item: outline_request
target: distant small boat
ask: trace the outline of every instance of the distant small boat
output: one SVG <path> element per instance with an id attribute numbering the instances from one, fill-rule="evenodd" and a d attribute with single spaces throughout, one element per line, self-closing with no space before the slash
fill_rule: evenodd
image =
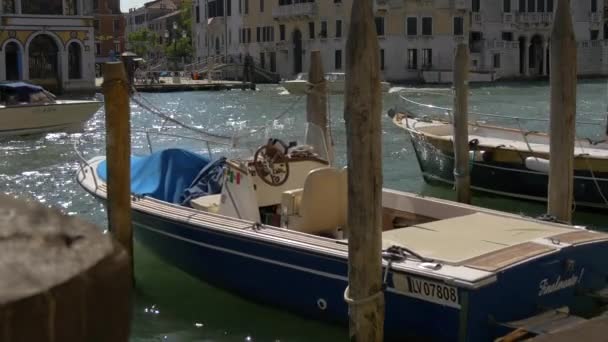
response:
<path id="1" fill-rule="evenodd" d="M 291 94 L 295 94 L 299 95 L 307 93 L 309 86 L 307 78 L 308 74 L 306 73 L 299 73 L 295 79 L 281 82 L 281 85 Z M 327 86 L 329 94 L 343 94 L 345 87 L 345 73 L 331 72 L 333 73 L 326 73 L 325 78 L 327 81 Z M 390 88 L 390 83 L 386 82 L 381 82 L 382 92 L 388 92 Z"/>
<path id="2" fill-rule="evenodd" d="M 70 131 L 81 129 L 83 124 L 93 116 L 101 106 L 101 102 L 94 100 L 57 100 L 53 94 L 41 87 L 23 82 L 0 83 L 0 136 L 9 136 L 33 134 L 47 132 Z"/>

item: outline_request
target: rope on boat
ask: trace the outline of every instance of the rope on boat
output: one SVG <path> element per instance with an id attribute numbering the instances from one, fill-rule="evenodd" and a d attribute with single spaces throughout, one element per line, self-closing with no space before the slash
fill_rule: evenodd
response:
<path id="1" fill-rule="evenodd" d="M 384 295 L 384 291 L 382 290 L 378 291 L 375 293 L 367 297 L 360 299 L 354 299 L 350 297 L 349 289 L 349 285 L 345 289 L 343 296 L 344 300 L 350 305 L 361 305 L 369 303 L 376 300 L 380 297 Z"/>
<path id="2" fill-rule="evenodd" d="M 134 90 L 134 94 L 138 96 L 131 96 L 131 99 L 138 105 L 142 108 L 159 117 L 164 120 L 163 129 L 166 122 L 170 122 L 175 124 L 183 128 L 194 132 L 202 135 L 214 142 L 227 144 L 229 141 L 231 145 L 235 146 L 235 137 L 217 134 L 208 132 L 197 127 L 186 124 L 168 115 L 163 113 L 160 109 L 156 108 L 152 103 L 140 94 Z M 143 102 L 149 102 L 147 104 Z"/>
<path id="3" fill-rule="evenodd" d="M 593 170 L 591 163 L 589 160 L 589 154 L 584 152 L 584 148 L 579 140 L 579 146 L 584 154 L 580 155 L 584 158 L 588 167 L 593 181 L 600 196 L 603 200 L 607 207 L 608 207 L 608 200 L 601 188 Z"/>

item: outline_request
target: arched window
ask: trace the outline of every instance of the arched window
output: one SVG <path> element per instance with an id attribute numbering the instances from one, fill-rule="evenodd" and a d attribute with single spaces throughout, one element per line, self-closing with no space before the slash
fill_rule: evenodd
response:
<path id="1" fill-rule="evenodd" d="M 78 79 L 82 78 L 81 63 L 82 58 L 81 57 L 81 48 L 79 44 L 75 42 L 69 43 L 68 52 L 68 75 L 69 79 Z"/>
<path id="2" fill-rule="evenodd" d="M 54 40 L 49 35 L 43 34 L 38 35 L 31 41 L 28 49 L 29 53 L 29 75 L 30 79 L 37 79 L 58 78 L 58 48 Z"/>

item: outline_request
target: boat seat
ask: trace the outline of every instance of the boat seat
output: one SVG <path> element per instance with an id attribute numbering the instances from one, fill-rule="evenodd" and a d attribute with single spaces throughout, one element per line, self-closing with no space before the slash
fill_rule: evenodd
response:
<path id="1" fill-rule="evenodd" d="M 219 213 L 219 207 L 221 200 L 221 194 L 212 195 L 202 196 L 197 198 L 190 201 L 192 208 L 212 213 Z"/>
<path id="2" fill-rule="evenodd" d="M 305 179 L 304 188 L 282 192 L 282 216 L 283 226 L 289 229 L 312 234 L 327 233 L 335 232 L 338 227 L 346 226 L 347 210 L 347 172 L 345 168 L 341 170 L 330 167 L 325 167 L 311 170 Z"/>

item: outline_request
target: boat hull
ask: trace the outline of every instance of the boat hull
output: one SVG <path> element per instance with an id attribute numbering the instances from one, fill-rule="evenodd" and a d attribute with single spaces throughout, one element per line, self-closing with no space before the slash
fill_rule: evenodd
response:
<path id="1" fill-rule="evenodd" d="M 219 234 L 211 229 L 190 226 L 169 221 L 165 221 L 144 213 L 135 211 L 133 216 L 135 237 L 138 241 L 165 260 L 189 274 L 209 283 L 265 305 L 270 305 L 314 319 L 336 324 L 346 325 L 348 321 L 348 306 L 342 296 L 348 284 L 347 271 L 347 260 L 342 257 L 332 257 L 313 253 L 309 250 L 294 248 L 247 239 L 240 239 L 230 235 Z M 455 308 L 444 308 L 433 303 L 407 297 L 391 292 L 386 292 L 386 311 L 385 332 L 387 340 L 400 340 L 405 332 L 433 331 L 434 340 L 454 340 L 460 321 L 460 310 Z M 414 308 L 425 311 L 424 315 L 404 315 L 403 308 Z M 430 314 L 436 320 L 428 320 Z M 425 335 L 412 335 L 412 337 L 422 337 Z"/>
<path id="2" fill-rule="evenodd" d="M 36 104 L 4 107 L 0 107 L 0 136 L 10 136 L 25 135 L 49 132 L 65 131 L 70 132 L 80 130 L 85 122 L 91 118 L 101 106 L 101 102 L 96 101 L 58 100 L 57 103 L 34 105 Z"/>
<path id="3" fill-rule="evenodd" d="M 134 211 L 135 236 L 138 241 L 175 266 L 202 280 L 263 304 L 270 305 L 322 321 L 344 324 L 348 322 L 348 307 L 343 298 L 344 289 L 348 286 L 346 257 L 333 257 L 279 244 L 268 243 L 251 238 L 242 239 L 230 234 L 219 233 L 212 228 L 197 227 L 164 219 L 142 212 Z M 500 273 L 497 283 L 475 290 L 458 289 L 461 307 L 453 308 L 397 293 L 394 272 L 389 273 L 388 289 L 385 293 L 386 310 L 385 330 L 386 340 L 403 340 L 405 332 L 414 332 L 410 337 L 424 337 L 432 341 L 486 341 L 508 333 L 511 329 L 490 323 L 489 317 L 505 322 L 538 314 L 538 308 L 555 308 L 575 305 L 574 287 L 546 295 L 539 296 L 539 285 L 544 282 L 553 283 L 561 274 L 562 279 L 569 279 L 575 276 L 585 280 L 590 288 L 602 286 L 603 276 L 585 271 L 583 265 L 589 265 L 594 256 L 607 248 L 606 244 L 597 244 L 586 249 L 542 258 L 517 269 Z M 578 264 L 567 274 L 563 269 L 564 261 L 569 258 L 576 260 Z M 608 269 L 607 261 L 596 260 L 594 269 Z"/>
<path id="4" fill-rule="evenodd" d="M 546 202 L 548 191 L 548 173 L 527 169 L 524 163 L 520 164 L 488 161 L 472 161 L 470 169 L 471 181 L 471 186 L 474 190 L 521 199 Z M 454 185 L 454 158 L 453 153 L 447 152 L 436 146 L 417 131 L 408 130 L 419 165 L 425 181 L 430 184 Z M 608 194 L 608 172 L 594 172 L 593 175 L 588 171 L 575 170 L 574 187 L 574 203 L 578 207 L 601 209 L 608 209 L 602 194 Z M 597 190 L 599 186 L 602 193 Z"/>

